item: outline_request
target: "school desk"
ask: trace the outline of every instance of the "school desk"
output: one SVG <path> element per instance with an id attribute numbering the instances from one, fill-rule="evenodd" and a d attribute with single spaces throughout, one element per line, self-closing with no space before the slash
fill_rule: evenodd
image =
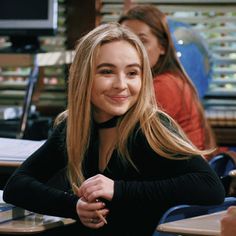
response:
<path id="1" fill-rule="evenodd" d="M 75 220 L 67 218 L 63 218 L 50 216 L 40 216 L 36 214 L 34 214 L 22 218 L 5 222 L 1 223 L 0 226 L 0 235 L 5 234 L 18 235 L 39 234 L 44 232 L 50 229 L 54 229 L 54 228 L 62 226 L 66 226 L 74 223 L 76 221 Z"/>
<path id="2" fill-rule="evenodd" d="M 161 224 L 157 227 L 157 231 L 169 233 L 173 233 L 177 235 L 180 234 L 180 235 L 203 236 L 219 236 L 220 234 L 220 221 L 226 211 L 221 211 L 211 214 L 210 214 L 199 216 L 171 222 Z"/>
<path id="3" fill-rule="evenodd" d="M 44 140 L 40 141 L 28 140 L 21 139 L 3 138 L 0 137 L 0 189 L 3 189 L 7 180 L 14 171 L 17 168 L 21 165 L 24 160 L 25 160 L 42 145 L 46 141 Z"/>

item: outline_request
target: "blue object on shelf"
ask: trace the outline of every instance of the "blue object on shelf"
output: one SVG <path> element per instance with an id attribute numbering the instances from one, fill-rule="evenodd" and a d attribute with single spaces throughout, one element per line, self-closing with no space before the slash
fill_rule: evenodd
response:
<path id="1" fill-rule="evenodd" d="M 208 48 L 208 46 L 204 38 L 197 32 L 188 24 L 180 22 L 175 21 L 168 19 L 168 23 L 172 38 L 180 61 L 185 70 L 196 87 L 200 98 L 202 99 L 206 93 L 208 89 L 210 83 L 212 79 L 212 57 Z"/>

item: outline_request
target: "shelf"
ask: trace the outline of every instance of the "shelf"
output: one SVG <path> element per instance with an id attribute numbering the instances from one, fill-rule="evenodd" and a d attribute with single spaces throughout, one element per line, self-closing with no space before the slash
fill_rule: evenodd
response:
<path id="1" fill-rule="evenodd" d="M 214 132 L 216 136 L 217 144 L 220 146 L 231 146 L 236 147 L 236 127 L 221 127 L 217 126 L 219 127 L 213 127 Z"/>
<path id="2" fill-rule="evenodd" d="M 48 52 L 46 53 L 28 54 L 4 53 L 0 54 L 0 67 L 7 67 L 11 66 L 24 67 L 32 66 L 36 64 L 40 67 L 49 66 L 62 65 L 71 63 L 73 59 L 74 53 L 73 51 L 61 51 L 59 52 Z"/>

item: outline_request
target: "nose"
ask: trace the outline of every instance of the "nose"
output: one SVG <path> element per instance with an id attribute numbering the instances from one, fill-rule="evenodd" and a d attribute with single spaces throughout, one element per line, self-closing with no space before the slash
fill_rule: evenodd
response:
<path id="1" fill-rule="evenodd" d="M 114 79 L 113 84 L 113 88 L 120 89 L 126 89 L 127 87 L 127 79 L 125 74 L 123 73 L 119 73 Z"/>

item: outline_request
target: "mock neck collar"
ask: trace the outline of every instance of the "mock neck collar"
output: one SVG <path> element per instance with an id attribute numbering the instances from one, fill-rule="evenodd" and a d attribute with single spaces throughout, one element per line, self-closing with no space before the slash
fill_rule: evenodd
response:
<path id="1" fill-rule="evenodd" d="M 118 118 L 118 116 L 114 116 L 114 117 L 104 122 L 100 123 L 95 122 L 96 127 L 99 129 L 112 128 L 116 126 Z"/>

